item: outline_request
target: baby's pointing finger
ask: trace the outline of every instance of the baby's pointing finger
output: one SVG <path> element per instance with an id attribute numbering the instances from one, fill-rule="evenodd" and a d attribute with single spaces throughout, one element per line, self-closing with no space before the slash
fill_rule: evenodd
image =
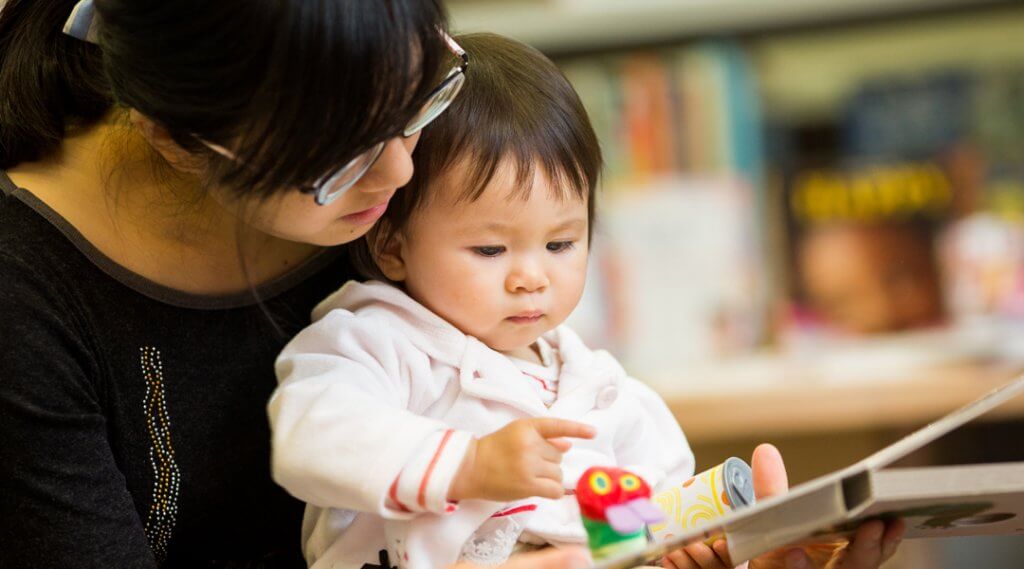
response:
<path id="1" fill-rule="evenodd" d="M 533 425 L 537 432 L 545 439 L 552 439 L 564 437 L 591 439 L 596 435 L 596 431 L 593 426 L 578 422 L 563 419 L 549 418 L 538 418 L 532 420 Z"/>

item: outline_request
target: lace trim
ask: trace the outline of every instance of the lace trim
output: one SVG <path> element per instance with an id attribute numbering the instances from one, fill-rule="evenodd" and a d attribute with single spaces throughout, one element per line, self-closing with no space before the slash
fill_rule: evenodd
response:
<path id="1" fill-rule="evenodd" d="M 511 555 L 520 535 L 524 527 L 512 517 L 506 517 L 488 520 L 464 545 L 460 555 L 460 561 L 465 561 L 484 566 L 496 566 L 505 562 Z"/>

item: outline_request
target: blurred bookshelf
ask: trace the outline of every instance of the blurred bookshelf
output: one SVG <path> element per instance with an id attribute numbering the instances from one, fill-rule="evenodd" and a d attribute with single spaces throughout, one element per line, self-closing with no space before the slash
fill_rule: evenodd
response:
<path id="1" fill-rule="evenodd" d="M 489 31 L 516 38 L 553 55 L 575 52 L 620 49 L 657 42 L 671 42 L 686 38 L 728 34 L 750 34 L 905 16 L 1010 4 L 1006 1 L 974 0 L 636 0 L 629 2 L 618 0 L 447 0 L 457 32 Z"/>

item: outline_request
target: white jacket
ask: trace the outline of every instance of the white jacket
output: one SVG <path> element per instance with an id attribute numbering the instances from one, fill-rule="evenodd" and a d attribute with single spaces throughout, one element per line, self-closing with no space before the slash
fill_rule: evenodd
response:
<path id="1" fill-rule="evenodd" d="M 576 440 L 562 461 L 565 488 L 573 488 L 584 470 L 594 465 L 619 466 L 634 471 L 656 489 L 693 475 L 694 458 L 681 429 L 661 399 L 648 387 L 629 377 L 607 352 L 590 350 L 564 325 L 544 336 L 563 358 L 557 400 L 548 408 L 510 359 L 462 332 L 390 284 L 350 282 L 320 304 L 313 312 L 313 323 L 288 344 L 276 362 L 280 385 L 267 406 L 273 431 L 272 467 L 275 481 L 308 504 L 302 532 L 304 554 L 314 568 L 361 568 L 364 564 L 438 568 L 456 561 L 463 546 L 480 527 L 510 513 L 530 537 L 553 543 L 586 542 L 575 499 L 550 500 L 535 498 L 511 504 L 466 500 L 456 507 L 446 501 L 447 491 L 472 437 L 484 436 L 519 418 L 558 417 L 595 425 L 598 434 L 593 440 Z"/>

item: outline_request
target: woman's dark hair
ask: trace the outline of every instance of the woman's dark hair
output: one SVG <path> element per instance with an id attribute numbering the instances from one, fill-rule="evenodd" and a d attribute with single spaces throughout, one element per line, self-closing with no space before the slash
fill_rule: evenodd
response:
<path id="1" fill-rule="evenodd" d="M 353 244 L 353 256 L 357 267 L 365 277 L 387 280 L 376 264 L 373 252 L 402 232 L 415 210 L 431 198 L 429 188 L 452 166 L 465 164 L 469 167 L 458 200 L 471 202 L 479 198 L 506 159 L 515 168 L 516 185 L 526 197 L 532 189 L 534 173 L 538 167 L 552 179 L 553 188 L 564 196 L 587 200 L 590 228 L 593 228 L 596 189 L 602 165 L 600 146 L 581 101 L 568 80 L 550 60 L 538 51 L 517 41 L 494 34 L 480 33 L 455 38 L 471 58 L 464 87 L 449 109 L 425 129 L 413 154 L 414 172 L 409 184 L 392 199 L 384 216 L 368 235 Z"/>
<path id="2" fill-rule="evenodd" d="M 437 0 L 94 0 L 99 24 L 99 47 L 65 36 L 61 30 L 76 1 L 72 0 L 8 0 L 0 18 L 0 169 L 53 155 L 69 128 L 94 124 L 116 104 L 132 108 L 163 126 L 181 147 L 210 156 L 212 179 L 241 191 L 264 196 L 284 188 L 307 185 L 344 164 L 379 141 L 395 135 L 411 119 L 437 80 L 446 52 L 439 32 L 445 28 L 445 13 Z M 239 160 L 223 160 L 200 143 L 199 138 L 232 148 Z"/>

